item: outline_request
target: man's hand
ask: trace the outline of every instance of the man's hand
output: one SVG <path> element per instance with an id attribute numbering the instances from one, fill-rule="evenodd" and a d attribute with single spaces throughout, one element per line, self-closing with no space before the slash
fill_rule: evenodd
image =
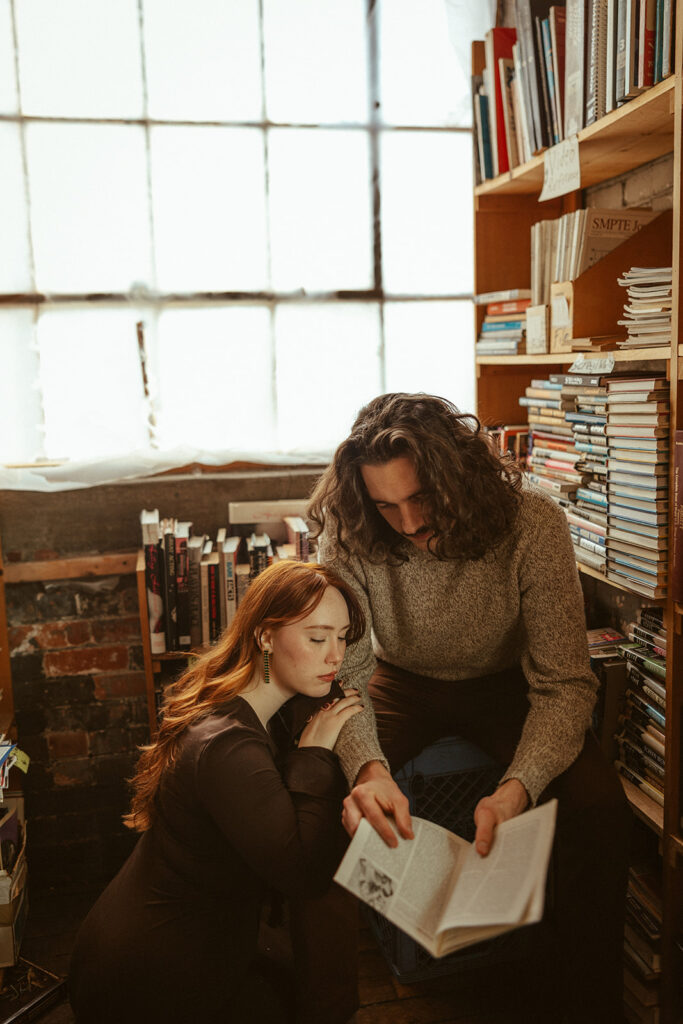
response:
<path id="1" fill-rule="evenodd" d="M 392 816 L 402 838 L 413 839 L 413 834 L 408 800 L 398 787 L 385 767 L 377 760 L 363 766 L 356 780 L 356 784 L 344 801 L 342 822 L 349 835 L 353 836 L 360 822 L 364 816 L 390 848 L 398 846 L 398 839 L 386 815 Z"/>
<path id="2" fill-rule="evenodd" d="M 518 779 L 508 779 L 491 795 L 480 800 L 475 809 L 474 820 L 476 825 L 475 846 L 478 853 L 482 856 L 488 855 L 493 841 L 495 829 L 499 824 L 516 816 L 524 811 L 530 802 L 526 789 Z"/>

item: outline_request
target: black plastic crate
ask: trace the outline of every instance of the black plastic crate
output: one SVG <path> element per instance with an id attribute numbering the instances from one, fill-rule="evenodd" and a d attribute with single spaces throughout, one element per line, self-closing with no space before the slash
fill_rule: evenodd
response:
<path id="1" fill-rule="evenodd" d="M 473 814 L 478 800 L 494 791 L 502 775 L 501 767 L 476 746 L 458 737 L 450 737 L 438 741 L 426 749 L 394 775 L 396 782 L 408 798 L 411 813 L 447 828 L 471 842 L 475 833 Z M 407 983 L 450 974 L 470 968 L 515 960 L 527 954 L 532 927 L 517 930 L 438 959 L 431 957 L 420 945 L 381 915 L 364 906 L 367 919 L 383 954 L 394 974 L 401 980 Z"/>

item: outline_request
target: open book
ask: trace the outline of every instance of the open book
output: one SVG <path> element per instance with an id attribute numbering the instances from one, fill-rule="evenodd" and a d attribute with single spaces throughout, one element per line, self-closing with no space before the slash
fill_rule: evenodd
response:
<path id="1" fill-rule="evenodd" d="M 557 803 L 556 799 L 498 825 L 490 853 L 484 858 L 477 853 L 474 846 L 444 828 L 413 815 L 414 840 L 399 839 L 398 848 L 389 848 L 366 820 L 362 819 L 334 879 L 417 941 L 434 957 L 441 957 L 456 950 L 542 919 L 547 871 L 554 833 Z"/>

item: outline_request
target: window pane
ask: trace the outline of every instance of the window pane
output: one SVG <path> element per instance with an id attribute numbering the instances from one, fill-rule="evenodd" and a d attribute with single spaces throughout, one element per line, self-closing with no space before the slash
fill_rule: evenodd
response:
<path id="1" fill-rule="evenodd" d="M 277 386 L 278 400 L 279 442 L 281 450 L 294 449 L 324 451 L 333 449 L 347 435 L 360 407 L 380 391 L 379 338 L 379 314 L 376 305 L 325 305 L 279 306 L 276 313 Z"/>
<path id="2" fill-rule="evenodd" d="M 281 129 L 270 132 L 270 191 L 272 276 L 274 289 L 288 291 L 302 288 L 312 291 L 369 288 L 372 282 L 370 176 L 367 135 L 360 131 L 291 130 Z"/>
<path id="3" fill-rule="evenodd" d="M 265 308 L 221 307 L 208 309 L 168 310 L 160 315 L 157 358 L 159 379 L 158 435 L 162 447 L 188 445 L 207 450 L 241 450 L 247 452 L 274 449 L 272 396 L 273 392 L 270 329 L 270 312 Z"/>
<path id="4" fill-rule="evenodd" d="M 382 0 L 380 11 L 380 109 L 382 118 L 386 123 L 428 125 L 471 124 L 471 108 L 469 68 L 460 64 L 449 38 L 445 0 Z M 467 29 L 460 11 L 459 34 L 465 34 Z"/>
<path id="5" fill-rule="evenodd" d="M 141 117 L 143 112 L 139 27 L 137 0 L 15 0 L 19 46 L 22 105 L 26 114 L 98 117 Z"/>
<path id="6" fill-rule="evenodd" d="M 0 377 L 0 461 L 33 461 L 42 455 L 42 412 L 39 391 L 37 387 L 39 365 L 34 336 L 34 310 L 30 308 L 0 310 L 0 359 L 2 366 Z"/>
<path id="7" fill-rule="evenodd" d="M 26 128 L 31 195 L 31 221 L 35 254 L 37 285 L 40 290 L 79 293 L 128 290 L 134 282 L 150 282 L 150 257 L 144 130 L 138 127 L 102 125 L 30 124 Z"/>
<path id="8" fill-rule="evenodd" d="M 12 27 L 11 7 L 9 2 L 6 0 L 0 4 L 0 114 L 12 114 L 17 112 L 18 106 L 18 99 L 16 85 L 14 45 Z"/>
<path id="9" fill-rule="evenodd" d="M 135 311 L 100 307 L 96 309 L 74 308 L 41 312 L 38 323 L 38 337 L 45 418 L 45 447 L 47 457 L 89 458 L 128 452 L 148 445 L 147 411 L 145 407 L 135 325 L 140 316 Z"/>
<path id="10" fill-rule="evenodd" d="M 471 412 L 475 409 L 474 345 L 474 323 L 472 303 L 467 301 L 388 303 L 385 308 L 385 335 L 386 381 L 387 391 L 425 392 L 442 396 L 454 402 L 462 411 Z"/>
<path id="11" fill-rule="evenodd" d="M 176 0 L 172 5 L 166 0 L 144 0 L 144 21 L 149 113 L 152 118 L 168 120 L 261 120 L 260 38 L 257 0 Z"/>
<path id="12" fill-rule="evenodd" d="M 210 291 L 261 290 L 267 286 L 265 188 L 263 136 L 260 130 L 199 127 L 179 128 L 164 127 L 152 129 L 152 170 L 157 274 L 161 290 Z"/>
<path id="13" fill-rule="evenodd" d="M 471 136 L 467 133 L 390 132 L 383 135 L 381 148 L 382 200 L 382 226 L 384 285 L 388 293 L 425 294 L 461 294 L 471 292 L 473 285 L 472 215 L 472 165 Z"/>
<path id="14" fill-rule="evenodd" d="M 0 152 L 2 156 L 2 187 L 0 191 L 0 229 L 2 240 L 0 244 L 0 292 L 10 293 L 30 291 L 32 287 L 29 252 L 28 224 L 20 143 L 20 130 L 17 124 L 0 123 Z"/>
<path id="15" fill-rule="evenodd" d="M 299 0 L 295 3 L 284 3 L 280 0 L 265 0 L 266 87 L 268 118 L 277 122 L 300 123 L 367 121 L 368 113 L 365 20 L 365 0 Z"/>

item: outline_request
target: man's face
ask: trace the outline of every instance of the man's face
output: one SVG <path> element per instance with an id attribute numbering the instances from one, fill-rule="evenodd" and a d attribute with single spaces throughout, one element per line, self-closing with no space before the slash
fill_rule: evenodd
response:
<path id="1" fill-rule="evenodd" d="M 395 531 L 413 543 L 417 547 L 425 551 L 433 532 L 425 522 L 423 513 L 424 497 L 413 462 L 409 457 L 400 457 L 381 464 L 366 464 L 361 467 L 361 474 L 370 499 L 387 522 Z"/>

